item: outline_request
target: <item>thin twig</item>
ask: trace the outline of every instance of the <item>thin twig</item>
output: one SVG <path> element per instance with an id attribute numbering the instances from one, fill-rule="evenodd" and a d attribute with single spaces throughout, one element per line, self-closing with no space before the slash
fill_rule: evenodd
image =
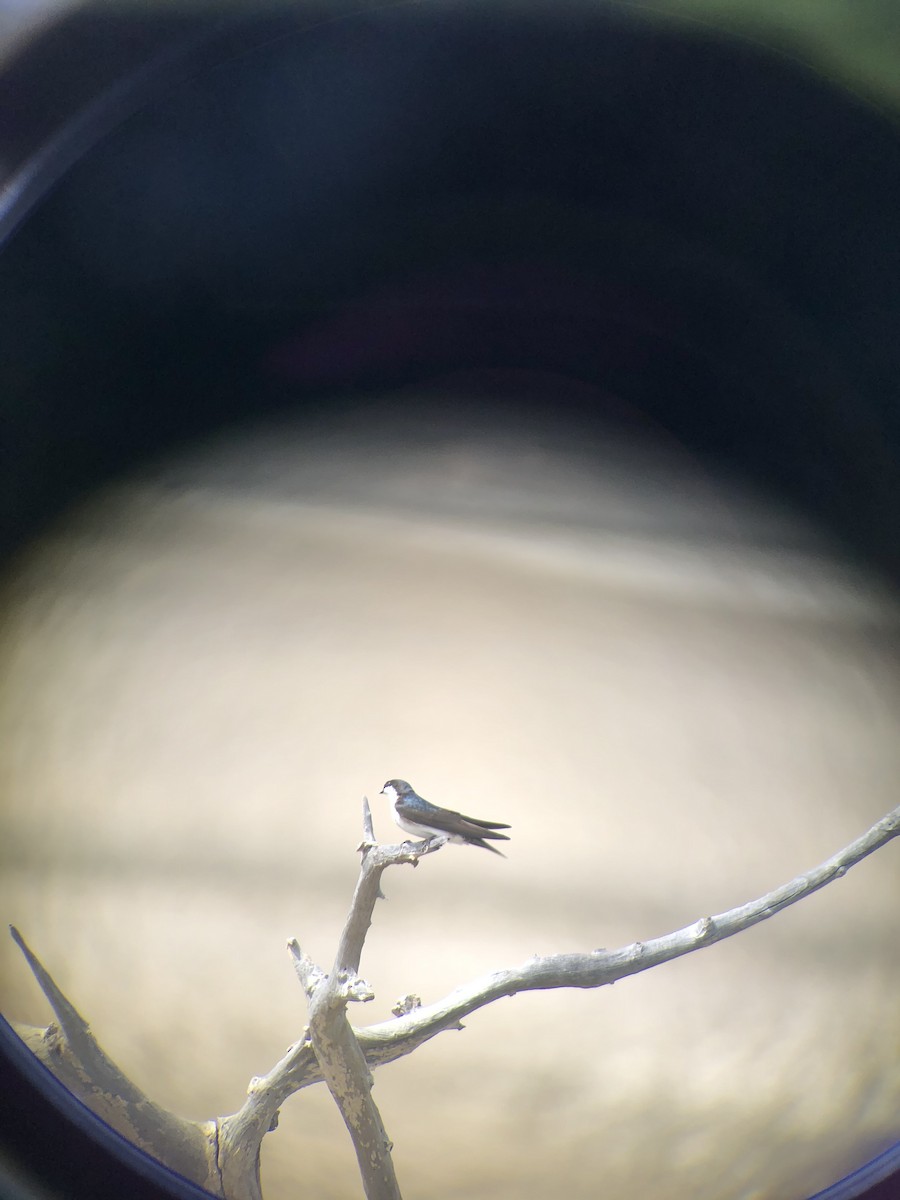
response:
<path id="1" fill-rule="evenodd" d="M 364 840 L 361 846 L 374 846 L 376 842 L 374 830 L 372 814 L 368 798 L 364 795 L 362 799 L 363 815 Z"/>

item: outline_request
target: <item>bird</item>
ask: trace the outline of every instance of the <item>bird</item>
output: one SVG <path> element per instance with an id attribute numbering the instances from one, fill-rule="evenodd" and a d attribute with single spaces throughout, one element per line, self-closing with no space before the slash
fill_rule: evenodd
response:
<path id="1" fill-rule="evenodd" d="M 482 820 L 465 816 L 459 812 L 434 805 L 417 794 L 408 782 L 398 779 L 393 779 L 386 782 L 381 792 L 392 801 L 393 818 L 396 824 L 406 832 L 427 839 L 434 837 L 442 838 L 454 843 L 478 846 L 505 858 L 501 851 L 489 844 L 485 839 L 509 840 L 508 835 L 495 831 L 512 828 L 507 824 Z"/>

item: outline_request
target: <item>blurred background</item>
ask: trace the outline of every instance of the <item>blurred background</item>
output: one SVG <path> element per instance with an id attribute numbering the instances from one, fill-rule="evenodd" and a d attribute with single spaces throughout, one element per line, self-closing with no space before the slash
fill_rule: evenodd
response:
<path id="1" fill-rule="evenodd" d="M 409 991 L 429 1002 L 476 975 L 541 954 L 641 941 L 753 898 L 830 856 L 896 804 L 898 704 L 896 319 L 900 165 L 887 56 L 892 30 L 887 6 L 790 6 L 775 19 L 754 7 L 457 5 L 193 12 L 175 29 L 129 10 L 72 10 L 61 42 L 29 41 L 25 10 L 7 12 L 13 83 L 37 131 L 41 96 L 24 85 L 45 51 L 84 64 L 104 31 L 96 69 L 115 88 L 118 44 L 149 63 L 140 100 L 81 108 L 77 135 L 49 142 L 40 173 L 7 131 L 6 247 L 0 260 L 8 411 L 1 535 L 6 556 L 0 635 L 0 912 L 19 927 L 118 1063 L 153 1099 L 197 1120 L 231 1112 L 302 1030 L 306 1009 L 283 946 L 290 936 L 327 968 L 355 884 L 362 793 L 372 798 L 378 836 L 393 839 L 382 782 L 404 776 L 430 801 L 513 825 L 507 861 L 459 846 L 387 875 L 362 966 L 378 997 L 352 1017 L 379 1021 Z M 741 937 L 604 990 L 525 995 L 491 1006 L 375 1077 L 405 1191 L 420 1197 L 570 1195 L 689 1197 L 806 1198 L 895 1141 L 900 1080 L 895 850 L 889 846 L 832 887 Z M 265 1196 L 358 1194 L 354 1154 L 329 1096 L 313 1088 L 290 1100 L 262 1150 Z M 51 1013 L 12 944 L 0 944 L 0 1007 L 8 1018 L 42 1025 Z"/>

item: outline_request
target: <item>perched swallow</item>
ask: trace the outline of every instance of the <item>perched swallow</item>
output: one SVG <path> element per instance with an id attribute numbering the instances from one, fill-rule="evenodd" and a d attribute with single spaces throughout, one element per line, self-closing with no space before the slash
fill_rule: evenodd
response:
<path id="1" fill-rule="evenodd" d="M 438 807 L 419 796 L 405 780 L 393 779 L 386 782 L 381 792 L 392 801 L 394 822 L 404 831 L 423 838 L 440 837 L 454 843 L 478 846 L 504 857 L 500 851 L 489 844 L 485 839 L 509 840 L 508 835 L 494 831 L 511 827 L 506 824 L 481 820 L 465 816 L 458 812 Z"/>

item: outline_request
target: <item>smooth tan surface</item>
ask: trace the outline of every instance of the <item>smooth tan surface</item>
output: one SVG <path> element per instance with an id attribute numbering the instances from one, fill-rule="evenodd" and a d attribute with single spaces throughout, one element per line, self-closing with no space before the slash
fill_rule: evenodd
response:
<path id="1" fill-rule="evenodd" d="M 897 611 L 871 582 L 835 562 L 797 521 L 753 503 L 678 450 L 525 422 L 486 424 L 388 404 L 373 410 L 222 440 L 109 492 L 56 530 L 20 562 L 5 588 L 0 713 L 0 915 L 17 924 L 113 1055 L 154 1098 L 198 1119 L 235 1110 L 252 1075 L 266 1071 L 303 1028 L 305 1007 L 283 946 L 290 935 L 327 968 L 355 877 L 361 793 L 371 796 L 380 837 L 395 838 L 379 788 L 387 777 L 407 777 L 430 800 L 513 825 L 508 861 L 456 846 L 388 876 L 362 966 L 378 997 L 352 1014 L 359 1024 L 385 1018 L 403 993 L 434 999 L 471 976 L 539 954 L 651 937 L 751 898 L 828 856 L 897 803 Z M 900 1095 L 897 847 L 891 845 L 824 892 L 739 938 L 602 991 L 532 994 L 497 1003 L 376 1076 L 376 1090 L 408 1197 L 596 1195 L 792 1200 L 829 1183 L 893 1139 Z M 292 1099 L 262 1153 L 267 1198 L 287 1197 L 301 1175 L 317 1197 L 356 1196 L 355 1159 L 329 1097 L 315 1088 Z M 0 1007 L 13 1018 L 43 1024 L 50 1012 L 10 942 L 0 943 Z"/>

